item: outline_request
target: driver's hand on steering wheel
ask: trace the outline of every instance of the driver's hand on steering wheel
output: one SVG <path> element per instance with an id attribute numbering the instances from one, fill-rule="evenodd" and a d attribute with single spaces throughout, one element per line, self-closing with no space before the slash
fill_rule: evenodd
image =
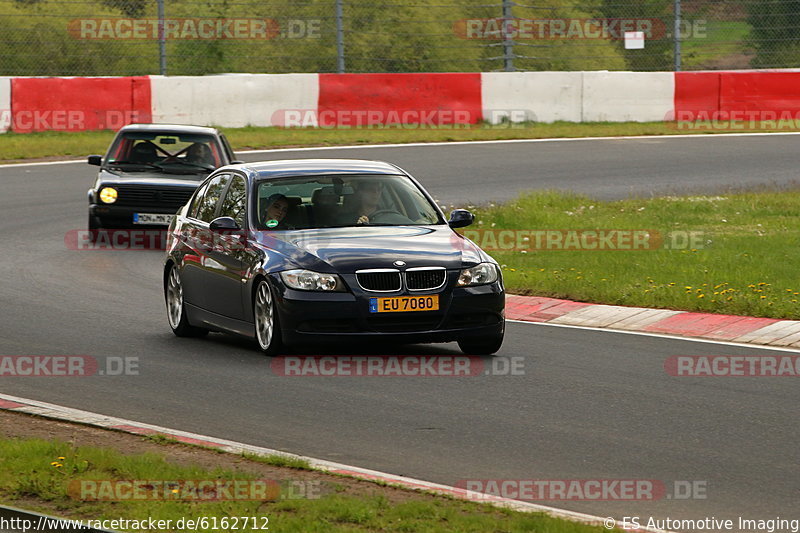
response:
<path id="1" fill-rule="evenodd" d="M 362 215 L 358 218 L 357 223 L 358 224 L 369 224 L 370 221 L 368 216 L 366 215 Z"/>

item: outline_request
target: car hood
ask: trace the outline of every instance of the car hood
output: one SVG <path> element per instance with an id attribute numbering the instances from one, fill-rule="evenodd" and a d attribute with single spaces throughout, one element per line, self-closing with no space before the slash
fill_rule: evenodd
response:
<path id="1" fill-rule="evenodd" d="M 393 264 L 396 260 L 406 262 L 405 268 L 438 266 L 450 269 L 457 269 L 479 263 L 487 258 L 477 246 L 445 225 L 430 226 L 364 227 L 332 228 L 276 232 L 261 232 L 257 239 L 261 244 L 283 254 L 292 262 L 302 268 L 343 273 L 351 273 L 357 270 L 375 268 L 398 268 Z"/>
<path id="2" fill-rule="evenodd" d="M 117 184 L 121 185 L 136 184 L 174 186 L 197 187 L 204 178 L 210 173 L 196 174 L 176 174 L 153 171 L 131 172 L 113 171 L 106 169 L 102 169 L 99 174 L 98 182 L 105 184 Z"/>

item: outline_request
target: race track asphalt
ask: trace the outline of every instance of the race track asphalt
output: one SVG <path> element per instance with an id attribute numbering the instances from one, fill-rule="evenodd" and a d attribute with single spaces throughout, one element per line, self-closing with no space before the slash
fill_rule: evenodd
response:
<path id="1" fill-rule="evenodd" d="M 247 341 L 215 333 L 201 340 L 175 338 L 168 329 L 161 290 L 162 253 L 154 251 L 72 251 L 63 245 L 66 231 L 85 228 L 87 191 L 94 169 L 84 164 L 0 168 L 0 315 L 0 355 L 81 355 L 138 358 L 139 375 L 74 378 L 0 377 L 0 392 L 447 484 L 467 479 L 646 479 L 664 482 L 697 481 L 707 487 L 704 499 L 610 502 L 548 500 L 547 505 L 601 515 L 669 516 L 675 518 L 772 518 L 796 513 L 800 483 L 796 383 L 790 378 L 689 379 L 667 376 L 662 365 L 672 355 L 735 355 L 772 353 L 761 349 L 561 327 L 511 323 L 499 358 L 521 358 L 524 374 L 449 378 L 337 378 L 281 377 Z M 790 183 L 796 174 L 792 135 L 767 138 L 614 140 L 437 147 L 385 148 L 283 153 L 279 157 L 361 157 L 392 160 L 419 178 L 444 203 L 465 204 L 510 197 L 523 188 L 560 187 L 612 199 L 628 194 Z M 459 354 L 455 344 L 432 346 L 336 347 L 339 354 Z M 246 159 L 267 159 L 263 153 Z"/>

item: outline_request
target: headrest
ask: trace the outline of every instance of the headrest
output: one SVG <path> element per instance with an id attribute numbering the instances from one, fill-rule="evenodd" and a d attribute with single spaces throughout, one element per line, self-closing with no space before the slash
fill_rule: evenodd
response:
<path id="1" fill-rule="evenodd" d="M 337 203 L 339 200 L 339 195 L 337 195 L 333 186 L 327 186 L 325 187 L 318 188 L 313 191 L 311 200 L 312 204 L 326 203 L 326 199 L 330 203 Z"/>

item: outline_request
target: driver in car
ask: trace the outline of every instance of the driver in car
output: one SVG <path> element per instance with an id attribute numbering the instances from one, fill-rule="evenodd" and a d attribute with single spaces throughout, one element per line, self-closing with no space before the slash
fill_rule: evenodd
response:
<path id="1" fill-rule="evenodd" d="M 353 185 L 354 193 L 351 198 L 352 203 L 352 207 L 345 212 L 343 216 L 343 223 L 357 224 L 361 225 L 370 223 L 370 216 L 379 211 L 379 205 L 383 191 L 383 184 L 379 181 L 375 180 L 365 181 L 356 181 Z"/>

